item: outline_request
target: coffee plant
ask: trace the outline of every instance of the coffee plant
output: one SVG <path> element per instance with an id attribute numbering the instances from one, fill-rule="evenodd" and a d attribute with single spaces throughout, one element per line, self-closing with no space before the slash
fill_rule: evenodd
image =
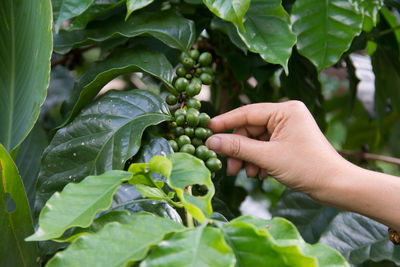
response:
<path id="1" fill-rule="evenodd" d="M 312 266 L 400 266 L 400 249 L 388 241 L 387 227 L 365 216 L 322 205 L 304 194 L 285 188 L 273 179 L 248 179 L 244 170 L 234 177 L 226 176 L 226 159 L 205 147 L 205 141 L 213 134 L 208 125 L 212 117 L 249 103 L 300 100 L 306 104 L 325 135 L 338 151 L 360 166 L 399 176 L 400 136 L 400 2 L 396 0 L 241 0 L 28 0 L 1 0 L 0 5 L 0 159 L 0 227 L 1 231 L 0 266 Z"/>

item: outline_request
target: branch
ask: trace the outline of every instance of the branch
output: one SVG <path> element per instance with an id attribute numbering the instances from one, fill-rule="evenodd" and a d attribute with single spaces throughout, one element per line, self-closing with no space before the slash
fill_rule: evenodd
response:
<path id="1" fill-rule="evenodd" d="M 400 166 L 400 159 L 392 157 L 380 155 L 369 153 L 356 151 L 344 150 L 340 150 L 338 151 L 342 156 L 346 156 L 351 157 L 357 159 L 361 161 L 365 161 L 369 160 L 380 161 L 393 164 Z"/>

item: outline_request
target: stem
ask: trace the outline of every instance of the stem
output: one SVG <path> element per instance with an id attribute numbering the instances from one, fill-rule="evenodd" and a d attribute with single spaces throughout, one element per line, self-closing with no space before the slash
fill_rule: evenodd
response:
<path id="1" fill-rule="evenodd" d="M 340 150 L 338 151 L 341 155 L 350 157 L 363 161 L 372 160 L 376 161 L 380 161 L 393 164 L 400 166 L 400 159 L 392 157 L 380 155 L 369 153 L 356 151 L 344 150 Z"/>
<path id="2" fill-rule="evenodd" d="M 192 215 L 185 209 L 185 214 L 187 227 L 193 228 L 194 227 L 194 223 Z M 189 186 L 185 188 L 185 191 L 189 194 L 191 195 L 192 194 L 191 190 L 191 186 Z"/>
<path id="3" fill-rule="evenodd" d="M 379 38 L 383 36 L 391 33 L 397 30 L 400 30 L 400 25 L 398 25 L 392 28 L 388 29 L 387 29 L 378 33 L 376 36 L 376 38 Z"/>

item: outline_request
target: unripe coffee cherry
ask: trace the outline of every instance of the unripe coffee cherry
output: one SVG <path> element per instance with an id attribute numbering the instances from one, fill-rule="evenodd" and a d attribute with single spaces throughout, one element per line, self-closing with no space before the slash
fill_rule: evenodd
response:
<path id="1" fill-rule="evenodd" d="M 210 74 L 206 73 L 202 73 L 200 76 L 200 78 L 203 84 L 208 85 L 210 85 L 212 82 L 212 76 Z"/>
<path id="2" fill-rule="evenodd" d="M 176 141 L 179 147 L 182 147 L 186 144 L 191 144 L 191 140 L 188 136 L 184 135 L 182 135 L 177 138 L 179 139 L 176 139 Z"/>
<path id="3" fill-rule="evenodd" d="M 181 108 L 177 110 L 176 110 L 174 114 L 175 118 L 179 116 L 180 115 L 181 115 L 185 116 L 186 114 L 186 110 Z"/>
<path id="4" fill-rule="evenodd" d="M 201 139 L 197 138 L 193 138 L 191 141 L 192 144 L 196 147 L 203 145 L 203 143 Z"/>
<path id="5" fill-rule="evenodd" d="M 206 129 L 205 129 L 201 127 L 197 128 L 195 130 L 195 137 L 201 139 L 201 140 L 205 140 L 207 137 L 207 133 Z"/>
<path id="6" fill-rule="evenodd" d="M 174 131 L 175 135 L 178 136 L 184 135 L 184 128 L 180 126 L 179 126 L 175 128 Z"/>
<path id="7" fill-rule="evenodd" d="M 186 122 L 185 117 L 184 115 L 181 115 L 177 116 L 175 120 L 177 125 L 180 126 L 184 126 L 185 122 Z"/>
<path id="8" fill-rule="evenodd" d="M 214 134 L 212 130 L 208 128 L 206 128 L 207 134 L 207 138 L 208 138 Z"/>
<path id="9" fill-rule="evenodd" d="M 206 162 L 206 166 L 210 169 L 211 172 L 215 172 L 221 169 L 222 167 L 222 163 L 218 158 L 214 157 L 213 158 L 209 158 Z"/>
<path id="10" fill-rule="evenodd" d="M 191 127 L 186 127 L 184 130 L 184 134 L 190 137 L 194 137 L 194 129 Z"/>
<path id="11" fill-rule="evenodd" d="M 177 142 L 173 140 L 169 140 L 168 142 L 171 147 L 172 148 L 174 152 L 178 152 L 179 151 L 179 147 L 177 143 L 175 143 Z"/>
<path id="12" fill-rule="evenodd" d="M 195 64 L 195 60 L 190 57 L 186 57 L 186 59 L 185 57 L 182 63 L 185 68 L 189 69 L 193 68 Z"/>
<path id="13" fill-rule="evenodd" d="M 209 149 L 205 146 L 203 145 L 201 145 L 197 147 L 195 153 L 196 157 L 197 157 L 203 160 L 207 160 L 208 158 L 208 153 Z"/>
<path id="14" fill-rule="evenodd" d="M 188 98 L 186 102 L 186 106 L 189 108 L 193 108 L 199 110 L 201 107 L 201 102 L 198 100 L 194 98 Z"/>
<path id="15" fill-rule="evenodd" d="M 175 82 L 175 87 L 178 92 L 184 92 L 188 86 L 189 84 L 188 80 L 185 78 L 182 77 L 178 78 Z"/>
<path id="16" fill-rule="evenodd" d="M 187 117 L 186 121 L 188 125 L 192 127 L 196 127 L 199 123 L 199 115 L 195 113 L 191 112 L 189 112 L 187 113 Z"/>
<path id="17" fill-rule="evenodd" d="M 184 77 L 187 73 L 187 71 L 185 67 L 181 66 L 176 69 L 176 74 L 180 77 Z"/>
<path id="18" fill-rule="evenodd" d="M 166 100 L 167 104 L 171 105 L 175 105 L 176 104 L 178 99 L 175 95 L 171 94 L 169 94 L 166 96 Z"/>
<path id="19" fill-rule="evenodd" d="M 188 153 L 189 154 L 194 155 L 195 151 L 195 147 L 191 144 L 186 144 L 180 148 L 180 152 Z"/>
<path id="20" fill-rule="evenodd" d="M 195 49 L 193 51 L 192 49 L 189 53 L 190 56 L 193 60 L 197 60 L 199 58 L 200 54 L 199 50 Z"/>
<path id="21" fill-rule="evenodd" d="M 208 52 L 204 52 L 200 54 L 198 61 L 202 66 L 207 66 L 211 64 L 212 60 L 212 55 Z"/>
<path id="22" fill-rule="evenodd" d="M 211 119 L 209 115 L 206 113 L 200 113 L 199 118 L 200 122 L 199 120 L 199 126 L 204 127 L 208 126 L 208 123 L 209 125 Z"/>
<path id="23" fill-rule="evenodd" d="M 208 150 L 207 154 L 207 158 L 217 158 L 217 157 L 216 153 L 212 150 Z"/>
<path id="24" fill-rule="evenodd" d="M 214 71 L 213 70 L 211 67 L 203 67 L 201 68 L 202 72 L 203 73 L 207 73 L 211 75 L 212 75 Z"/>

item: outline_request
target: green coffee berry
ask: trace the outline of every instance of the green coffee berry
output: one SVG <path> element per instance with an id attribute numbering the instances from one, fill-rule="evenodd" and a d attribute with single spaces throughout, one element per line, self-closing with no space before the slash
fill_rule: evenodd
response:
<path id="1" fill-rule="evenodd" d="M 166 100 L 167 104 L 171 105 L 175 105 L 176 104 L 178 99 L 175 95 L 171 94 L 169 94 L 166 96 Z"/>
<path id="2" fill-rule="evenodd" d="M 190 80 L 190 78 L 191 80 L 193 76 L 190 74 L 186 74 L 185 77 Z"/>
<path id="3" fill-rule="evenodd" d="M 212 75 L 214 71 L 213 70 L 211 67 L 203 67 L 201 68 L 202 72 L 203 73 L 207 73 L 211 75 Z"/>
<path id="4" fill-rule="evenodd" d="M 174 152 L 178 152 L 179 151 L 179 147 L 175 140 L 169 140 L 168 142 L 171 147 L 172 148 Z"/>
<path id="5" fill-rule="evenodd" d="M 193 108 L 188 108 L 187 113 L 188 114 L 189 113 L 193 113 L 197 115 L 198 117 L 200 114 L 200 113 L 197 109 Z"/>
<path id="6" fill-rule="evenodd" d="M 214 134 L 212 130 L 208 128 L 206 128 L 207 134 L 207 138 L 208 138 Z"/>
<path id="7" fill-rule="evenodd" d="M 179 136 L 176 140 L 176 141 L 179 146 L 179 147 L 183 147 L 186 144 L 191 144 L 191 139 L 186 135 L 183 135 Z"/>
<path id="8" fill-rule="evenodd" d="M 180 126 L 179 126 L 175 128 L 174 131 L 175 135 L 178 136 L 184 135 L 184 128 Z"/>
<path id="9" fill-rule="evenodd" d="M 203 143 L 201 139 L 197 138 L 193 138 L 191 141 L 192 144 L 196 147 L 203 145 Z"/>
<path id="10" fill-rule="evenodd" d="M 185 78 L 182 77 L 178 78 L 175 82 L 175 87 L 178 92 L 184 92 L 189 84 L 188 80 Z"/>
<path id="11" fill-rule="evenodd" d="M 181 115 L 177 116 L 175 120 L 177 125 L 180 126 L 184 126 L 186 121 L 185 118 L 185 116 L 184 115 Z"/>
<path id="12" fill-rule="evenodd" d="M 185 117 L 186 113 L 186 110 L 181 108 L 179 109 L 177 109 L 174 114 L 175 118 L 179 116 L 180 115 L 184 115 Z"/>
<path id="13" fill-rule="evenodd" d="M 206 73 L 202 73 L 200 76 L 200 78 L 203 83 L 203 84 L 207 85 L 210 85 L 212 82 L 212 76 L 210 74 Z"/>
<path id="14" fill-rule="evenodd" d="M 214 158 L 210 158 L 206 161 L 206 165 L 210 170 L 211 172 L 215 172 L 221 169 L 222 167 L 222 163 L 218 158 L 212 157 Z"/>
<path id="15" fill-rule="evenodd" d="M 194 135 L 194 128 L 190 127 L 186 127 L 184 130 L 184 134 L 190 137 L 193 137 Z"/>
<path id="16" fill-rule="evenodd" d="M 176 69 L 176 74 L 180 77 L 184 77 L 187 73 L 187 71 L 185 67 L 181 66 Z"/>
<path id="17" fill-rule="evenodd" d="M 200 113 L 199 118 L 199 126 L 204 127 L 208 126 L 208 123 L 209 125 L 211 119 L 209 115 L 206 113 Z"/>
<path id="18" fill-rule="evenodd" d="M 186 59 L 189 55 L 185 52 L 182 52 L 179 57 L 179 62 L 183 64 L 185 57 Z"/>
<path id="19" fill-rule="evenodd" d="M 186 100 L 186 106 L 189 108 L 193 108 L 199 110 L 201 107 L 201 102 L 198 100 L 194 98 L 190 98 Z"/>
<path id="20" fill-rule="evenodd" d="M 201 139 L 201 140 L 205 140 L 207 137 L 207 133 L 206 129 L 205 129 L 201 127 L 197 128 L 195 130 L 195 137 Z"/>
<path id="21" fill-rule="evenodd" d="M 186 121 L 188 125 L 192 127 L 196 127 L 199 123 L 199 115 L 193 112 L 189 112 L 187 113 L 187 117 Z"/>
<path id="22" fill-rule="evenodd" d="M 211 64 L 212 60 L 212 55 L 208 52 L 204 52 L 200 54 L 198 61 L 202 66 L 207 66 Z"/>
<path id="23" fill-rule="evenodd" d="M 195 147 L 191 144 L 187 144 L 183 145 L 180 149 L 180 152 L 184 152 L 189 154 L 194 155 L 195 151 Z"/>
<path id="24" fill-rule="evenodd" d="M 189 69 L 193 68 L 196 62 L 195 61 L 195 60 L 190 57 L 186 57 L 186 59 L 185 57 L 182 63 L 185 68 Z"/>
<path id="25" fill-rule="evenodd" d="M 207 158 L 217 158 L 217 154 L 212 150 L 208 150 L 207 154 Z"/>
<path id="26" fill-rule="evenodd" d="M 208 158 L 208 153 L 209 149 L 205 146 L 203 145 L 201 145 L 197 147 L 195 153 L 196 157 L 197 157 L 203 160 L 207 160 Z"/>
<path id="27" fill-rule="evenodd" d="M 200 54 L 199 50 L 195 49 L 193 51 L 192 49 L 189 53 L 190 56 L 193 60 L 197 60 L 199 58 Z"/>

